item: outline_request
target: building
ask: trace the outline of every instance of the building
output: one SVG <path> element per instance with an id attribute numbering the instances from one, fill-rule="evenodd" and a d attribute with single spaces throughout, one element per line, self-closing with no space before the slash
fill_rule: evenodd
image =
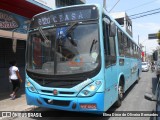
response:
<path id="1" fill-rule="evenodd" d="M 125 29 L 123 30 L 127 30 L 126 31 L 129 35 L 133 36 L 132 29 L 132 22 L 128 15 L 124 12 L 114 12 L 116 13 L 111 13 L 111 16 L 116 19 L 116 21 Z"/>
<path id="2" fill-rule="evenodd" d="M 38 6 L 48 10 L 57 8 L 58 7 L 68 6 L 73 5 L 82 4 L 86 3 L 85 0 L 25 0 L 33 4 L 36 4 Z"/>
<path id="3" fill-rule="evenodd" d="M 9 61 L 14 60 L 16 60 L 20 69 L 20 72 L 24 81 L 24 76 L 25 56 L 25 51 L 27 36 L 27 31 L 29 24 L 30 19 L 36 14 L 59 7 L 63 6 L 81 4 L 85 3 L 85 0 L 1 0 L 0 3 L 0 91 L 3 92 L 11 90 L 11 85 L 9 84 L 8 75 Z"/>

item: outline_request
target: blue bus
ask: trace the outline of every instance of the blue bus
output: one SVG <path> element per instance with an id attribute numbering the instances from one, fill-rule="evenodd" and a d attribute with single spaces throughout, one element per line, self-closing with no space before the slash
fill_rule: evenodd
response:
<path id="1" fill-rule="evenodd" d="M 141 54 L 139 46 L 135 43 L 130 35 L 125 31 L 120 26 L 108 13 L 102 6 L 96 4 L 92 5 L 86 5 L 80 5 L 58 8 L 54 10 L 41 13 L 32 18 L 28 34 L 26 57 L 26 80 L 25 87 L 27 104 L 56 109 L 69 111 L 90 112 L 102 112 L 106 111 L 114 104 L 120 106 L 125 92 L 134 82 L 139 80 L 141 69 Z"/>

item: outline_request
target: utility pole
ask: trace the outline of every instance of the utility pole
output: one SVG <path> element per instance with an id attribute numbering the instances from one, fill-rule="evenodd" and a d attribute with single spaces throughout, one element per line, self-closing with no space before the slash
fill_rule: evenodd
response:
<path id="1" fill-rule="evenodd" d="M 103 8 L 106 9 L 106 0 L 103 0 Z"/>

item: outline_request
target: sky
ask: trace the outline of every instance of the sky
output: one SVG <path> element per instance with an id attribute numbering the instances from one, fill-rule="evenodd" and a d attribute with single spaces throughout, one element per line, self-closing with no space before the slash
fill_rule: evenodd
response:
<path id="1" fill-rule="evenodd" d="M 138 35 L 139 37 L 139 43 L 140 43 L 144 46 L 143 51 L 145 51 L 145 49 L 148 54 L 152 54 L 153 51 L 159 46 L 157 42 L 157 39 L 152 39 L 148 40 L 148 34 L 157 33 L 160 29 L 160 0 L 106 0 L 106 8 L 110 13 L 115 12 L 126 12 L 128 16 L 153 10 L 158 9 L 159 13 L 150 15 L 143 17 L 135 19 L 132 19 L 132 20 L 133 38 L 136 43 L 138 43 Z M 86 0 L 86 3 L 96 3 L 104 5 L 103 4 L 103 0 Z M 155 12 L 157 11 L 152 11 Z"/>

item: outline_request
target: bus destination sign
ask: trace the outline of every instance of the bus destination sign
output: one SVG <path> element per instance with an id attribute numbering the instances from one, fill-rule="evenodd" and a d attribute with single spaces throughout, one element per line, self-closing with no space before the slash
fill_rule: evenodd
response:
<path id="1" fill-rule="evenodd" d="M 33 22 L 32 20 L 30 28 L 36 28 L 40 26 L 46 26 L 53 25 L 57 23 L 60 23 L 72 21 L 77 21 L 90 20 L 97 19 L 98 17 L 98 15 L 97 8 L 94 6 L 85 7 L 87 6 L 83 7 L 85 6 L 81 7 L 78 7 L 62 9 L 48 12 L 40 14 L 40 15 L 35 16 Z"/>

